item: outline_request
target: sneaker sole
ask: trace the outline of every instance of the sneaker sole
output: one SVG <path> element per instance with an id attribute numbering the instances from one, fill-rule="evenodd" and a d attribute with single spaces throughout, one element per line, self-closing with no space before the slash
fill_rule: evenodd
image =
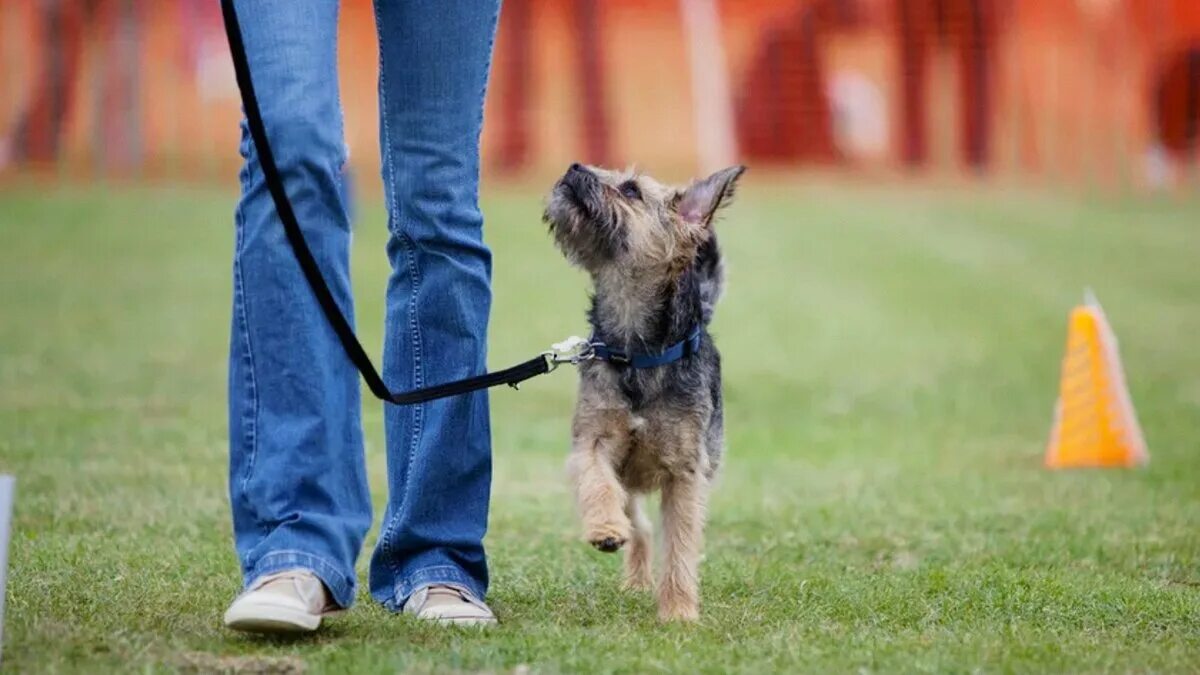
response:
<path id="1" fill-rule="evenodd" d="M 258 604 L 248 607 L 240 607 L 225 614 L 224 623 L 228 628 L 244 632 L 270 634 L 289 634 L 313 632 L 319 627 L 322 619 L 321 615 L 316 615 L 301 611 L 294 608 L 267 604 Z"/>
<path id="2" fill-rule="evenodd" d="M 472 617 L 418 617 L 419 620 L 430 623 L 446 626 L 455 626 L 475 628 L 484 628 L 497 625 L 498 621 L 494 618 L 487 619 Z"/>

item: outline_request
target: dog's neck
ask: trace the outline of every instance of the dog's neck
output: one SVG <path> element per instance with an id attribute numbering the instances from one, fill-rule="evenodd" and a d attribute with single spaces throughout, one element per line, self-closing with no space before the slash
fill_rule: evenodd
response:
<path id="1" fill-rule="evenodd" d="M 594 336 L 609 345 L 632 351 L 659 351 L 684 338 L 701 320 L 701 300 L 699 288 L 694 272 L 689 269 L 673 277 L 660 274 L 641 274 L 628 270 L 606 270 L 593 277 L 594 292 L 589 317 Z"/>

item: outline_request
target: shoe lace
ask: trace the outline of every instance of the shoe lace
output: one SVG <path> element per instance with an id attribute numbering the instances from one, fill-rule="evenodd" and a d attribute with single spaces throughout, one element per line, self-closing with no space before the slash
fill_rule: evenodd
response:
<path id="1" fill-rule="evenodd" d="M 438 596 L 443 597 L 457 597 L 464 602 L 470 602 L 472 598 L 465 592 L 457 587 L 439 584 L 435 584 L 430 586 L 427 593 L 428 597 Z"/>
<path id="2" fill-rule="evenodd" d="M 260 583 L 257 588 L 262 589 L 277 584 L 291 584 L 291 588 L 295 594 L 306 602 L 310 603 L 317 599 L 314 595 L 311 589 L 306 589 L 304 582 L 311 576 L 301 572 L 292 572 L 288 571 L 272 575 Z M 324 589 L 322 584 L 318 589 L 317 593 L 321 593 Z"/>

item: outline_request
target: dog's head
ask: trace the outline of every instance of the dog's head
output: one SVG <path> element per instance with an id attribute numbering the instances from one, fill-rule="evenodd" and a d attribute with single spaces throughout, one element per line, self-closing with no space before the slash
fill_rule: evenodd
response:
<path id="1" fill-rule="evenodd" d="M 711 238 L 713 221 L 717 211 L 730 202 L 739 178 L 746 169 L 742 166 L 732 166 L 683 187 L 665 185 L 646 175 L 631 171 L 614 171 L 574 163 L 555 185 L 548 198 L 544 217 L 559 247 L 570 261 L 595 275 L 612 266 L 631 271 L 655 275 L 676 272 L 689 266 L 702 245 Z"/>

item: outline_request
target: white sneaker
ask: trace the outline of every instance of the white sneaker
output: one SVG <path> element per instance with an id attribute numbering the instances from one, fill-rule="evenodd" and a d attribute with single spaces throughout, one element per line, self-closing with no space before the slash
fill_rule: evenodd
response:
<path id="1" fill-rule="evenodd" d="M 406 602 L 403 609 L 404 613 L 414 615 L 417 619 L 462 626 L 484 626 L 496 624 L 497 620 L 493 613 L 487 605 L 462 587 L 443 584 L 432 584 L 421 588 L 414 592 Z"/>
<path id="2" fill-rule="evenodd" d="M 266 575 L 256 580 L 254 584 L 235 599 L 224 615 L 224 624 L 234 630 L 260 633 L 294 633 L 315 631 L 319 626 L 323 616 L 336 609 L 323 583 L 311 571 L 296 569 Z"/>

